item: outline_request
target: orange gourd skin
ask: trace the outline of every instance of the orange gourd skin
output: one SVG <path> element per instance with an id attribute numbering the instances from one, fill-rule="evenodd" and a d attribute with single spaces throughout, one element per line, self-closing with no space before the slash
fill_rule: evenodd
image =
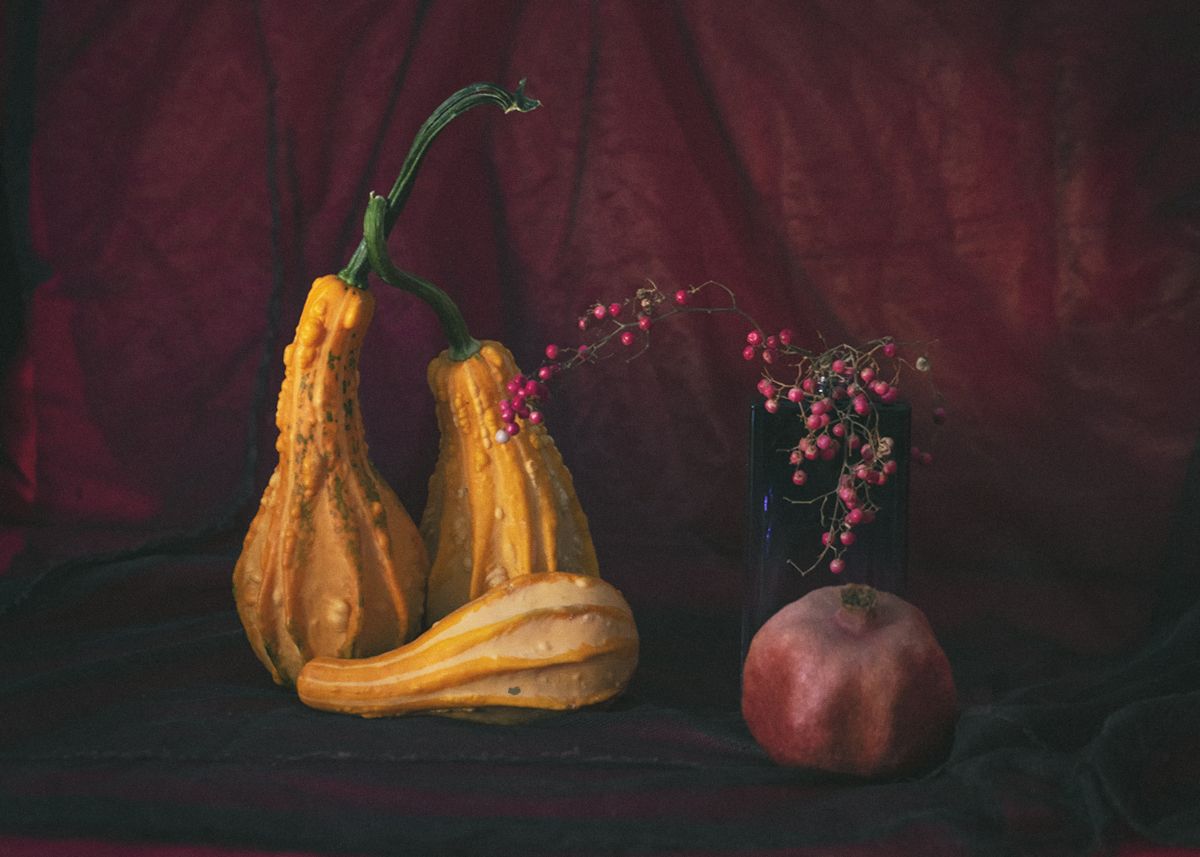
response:
<path id="1" fill-rule="evenodd" d="M 314 708 L 369 717 L 419 713 L 455 714 L 570 710 L 611 700 L 623 690 L 637 666 L 639 640 L 631 611 L 618 590 L 594 576 L 558 572 L 514 577 L 443 618 L 414 641 L 389 652 L 357 661 L 320 657 L 305 664 L 296 687 L 301 701 Z"/>
<path id="2" fill-rule="evenodd" d="M 507 393 L 504 385 L 519 372 L 511 353 L 500 343 L 485 340 L 477 354 L 456 362 L 445 352 L 429 364 L 427 378 L 435 399 L 441 439 L 438 460 L 429 484 L 428 502 L 420 525 L 432 562 L 426 605 L 426 623 L 439 619 L 492 588 L 520 576 L 568 569 L 579 574 L 598 576 L 598 564 L 587 521 L 575 493 L 572 479 L 545 425 L 528 425 L 502 445 L 494 439 L 502 425 L 496 406 Z"/>
<path id="3" fill-rule="evenodd" d="M 374 310 L 374 296 L 330 275 L 313 282 L 292 342 L 283 352 L 286 371 L 276 414 L 279 461 L 248 531 L 233 577 L 238 612 L 253 649 L 278 684 L 293 685 L 304 663 L 315 656 L 356 657 L 386 651 L 413 637 L 419 630 L 428 565 L 426 549 L 410 516 L 369 460 L 358 403 L 359 353 Z"/>

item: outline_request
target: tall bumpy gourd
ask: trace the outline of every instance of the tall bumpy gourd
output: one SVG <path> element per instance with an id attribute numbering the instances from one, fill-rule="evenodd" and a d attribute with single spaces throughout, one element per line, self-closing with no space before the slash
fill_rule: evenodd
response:
<path id="1" fill-rule="evenodd" d="M 574 491 L 572 480 L 549 433 L 542 424 L 500 442 L 498 405 L 509 381 L 519 373 L 511 353 L 501 343 L 473 339 L 457 306 L 444 292 L 425 280 L 396 268 L 388 255 L 385 242 L 387 206 L 384 197 L 371 196 L 364 224 L 364 237 L 372 270 L 388 283 L 413 291 L 436 310 L 450 346 L 429 364 L 427 375 L 435 400 L 441 437 L 439 453 L 421 526 L 432 562 L 426 605 L 426 623 L 433 622 L 498 585 L 524 575 L 566 570 L 585 575 L 598 576 L 598 563 L 585 516 Z"/>
<path id="2" fill-rule="evenodd" d="M 283 352 L 286 371 L 276 410 L 279 462 L 269 482 L 234 571 L 235 601 L 252 648 L 278 683 L 292 685 L 305 661 L 317 656 L 360 657 L 388 650 L 408 640 L 419 631 L 428 566 L 427 554 L 414 522 L 369 461 L 358 400 L 360 351 L 374 311 L 374 296 L 334 275 L 313 282 L 292 342 Z"/>
<path id="3" fill-rule="evenodd" d="M 498 343 L 474 340 L 456 304 L 438 286 L 394 266 L 386 248 L 386 235 L 395 218 L 395 188 L 387 198 L 371 195 L 364 223 L 363 252 L 373 272 L 388 284 L 411 291 L 435 309 L 450 346 L 429 364 L 428 379 L 436 402 L 441 444 L 421 528 L 432 563 L 426 606 L 426 624 L 437 620 L 494 587 L 524 575 L 566 570 L 585 575 L 598 576 L 598 565 L 587 522 L 560 454 L 542 425 L 501 443 L 496 439 L 500 425 L 497 408 L 508 381 L 518 374 L 511 352 Z M 509 110 L 528 111 L 540 104 L 523 93 L 524 82 L 512 94 L 483 85 L 461 91 L 446 101 L 423 126 L 410 153 L 411 169 L 403 170 L 400 182 L 411 181 L 417 161 L 434 134 L 465 106 L 489 98 Z"/>
<path id="4" fill-rule="evenodd" d="M 511 352 L 498 342 L 484 341 L 472 356 L 456 361 L 448 349 L 430 363 L 427 375 L 434 396 L 441 437 L 440 450 L 420 528 L 433 561 L 427 596 L 428 621 L 436 620 L 487 591 L 521 575 L 569 569 L 587 575 L 598 575 L 598 565 L 586 518 L 577 499 L 570 475 L 545 425 L 531 425 L 502 444 L 495 440 L 503 426 L 496 407 L 505 394 L 505 382 L 520 374 Z"/>

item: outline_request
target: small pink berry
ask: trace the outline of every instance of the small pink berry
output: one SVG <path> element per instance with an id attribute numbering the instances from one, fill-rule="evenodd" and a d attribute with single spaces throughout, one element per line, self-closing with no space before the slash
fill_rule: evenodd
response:
<path id="1" fill-rule="evenodd" d="M 807 480 L 807 474 L 804 470 L 798 469 L 793 472 L 792 480 L 795 485 L 800 486 L 805 484 Z"/>
<path id="2" fill-rule="evenodd" d="M 583 331 L 587 329 L 589 323 L 587 317 L 580 317 L 577 323 L 579 330 Z"/>
<path id="3" fill-rule="evenodd" d="M 608 307 L 608 314 L 613 317 L 617 317 L 621 312 L 622 307 L 620 303 L 613 302 Z"/>
<path id="4" fill-rule="evenodd" d="M 864 445 L 859 453 L 864 461 L 871 461 L 875 456 L 875 450 L 869 445 Z"/>
<path id="5" fill-rule="evenodd" d="M 774 414 L 778 411 L 779 405 L 778 399 L 773 397 L 766 400 L 764 406 L 767 412 Z"/>
<path id="6" fill-rule="evenodd" d="M 805 377 L 801 383 L 801 387 L 806 393 L 811 394 L 816 390 L 816 382 L 810 377 Z"/>
<path id="7" fill-rule="evenodd" d="M 510 380 L 506 383 L 505 388 L 510 394 L 514 395 L 521 389 L 522 385 L 516 378 Z"/>
<path id="8" fill-rule="evenodd" d="M 859 375 L 863 382 L 869 384 L 875 378 L 875 373 L 874 369 L 870 367 L 866 367 L 860 371 Z"/>
<path id="9" fill-rule="evenodd" d="M 848 525 L 853 526 L 863 522 L 865 516 L 862 509 L 854 508 L 849 511 L 846 515 L 845 520 Z"/>
<path id="10" fill-rule="evenodd" d="M 519 425 L 515 422 L 508 422 L 504 427 L 504 431 L 511 437 L 518 435 L 520 431 Z"/>
<path id="11" fill-rule="evenodd" d="M 821 429 L 821 416 L 815 414 L 808 417 L 805 422 L 806 427 L 810 430 L 815 431 Z"/>
<path id="12" fill-rule="evenodd" d="M 887 460 L 883 466 L 883 472 L 888 475 L 892 475 L 896 473 L 898 466 L 897 462 L 894 460 Z"/>
<path id="13" fill-rule="evenodd" d="M 526 397 L 535 397 L 540 393 L 541 386 L 536 380 L 530 380 L 525 383 L 523 390 Z"/>
<path id="14" fill-rule="evenodd" d="M 543 412 L 534 410 L 529 413 L 528 421 L 532 424 L 537 425 L 543 423 Z"/>
<path id="15" fill-rule="evenodd" d="M 845 568 L 845 563 L 842 559 L 838 558 L 831 561 L 829 566 L 830 570 L 833 574 L 839 574 L 843 572 Z"/>
<path id="16" fill-rule="evenodd" d="M 789 464 L 796 465 L 800 463 L 802 457 L 800 451 L 795 449 L 790 452 L 789 459 Z"/>
<path id="17" fill-rule="evenodd" d="M 822 399 L 812 403 L 810 408 L 810 412 L 815 415 L 820 415 L 827 412 L 829 406 L 826 400 Z"/>
<path id="18" fill-rule="evenodd" d="M 830 446 L 820 450 L 820 458 L 825 461 L 831 461 L 836 457 L 838 450 L 836 446 Z"/>
<path id="19" fill-rule="evenodd" d="M 920 455 L 919 460 L 922 465 L 927 466 L 932 464 L 934 459 L 932 453 L 928 452 L 922 452 Z"/>
<path id="20" fill-rule="evenodd" d="M 944 423 L 946 418 L 946 412 L 944 408 L 939 406 L 934 409 L 933 414 L 933 423 L 940 425 Z"/>
<path id="21" fill-rule="evenodd" d="M 872 383 L 872 389 L 875 394 L 879 396 L 885 396 L 890 388 L 890 385 L 885 381 L 879 380 Z"/>
<path id="22" fill-rule="evenodd" d="M 794 337 L 793 330 L 786 328 L 779 330 L 778 339 L 781 344 L 785 346 L 790 345 Z"/>
<path id="23" fill-rule="evenodd" d="M 629 346 L 633 344 L 635 340 L 635 336 L 632 331 L 626 330 L 621 333 L 620 338 L 621 343 L 625 346 Z"/>
<path id="24" fill-rule="evenodd" d="M 899 392 L 898 388 L 891 386 L 885 393 L 881 395 L 881 401 L 887 404 L 895 403 L 899 396 Z"/>
<path id="25" fill-rule="evenodd" d="M 764 362 L 770 364 L 774 363 L 775 353 L 773 350 L 768 349 L 764 349 L 762 353 L 762 358 Z"/>
<path id="26" fill-rule="evenodd" d="M 831 544 L 833 537 L 830 532 L 826 532 L 822 534 L 821 539 L 822 544 L 827 547 Z"/>
<path id="27" fill-rule="evenodd" d="M 763 339 L 761 333 L 757 330 L 752 330 L 747 333 L 746 338 L 747 343 L 752 346 L 757 346 L 761 344 Z"/>
<path id="28" fill-rule="evenodd" d="M 772 397 L 775 393 L 775 389 L 773 384 L 768 378 L 763 378 L 758 381 L 757 388 L 758 392 L 765 397 Z"/>
<path id="29" fill-rule="evenodd" d="M 816 442 L 818 449 L 825 450 L 831 447 L 833 443 L 833 439 L 827 434 L 822 434 L 817 437 Z"/>
<path id="30" fill-rule="evenodd" d="M 837 374 L 843 374 L 846 370 L 846 365 L 844 360 L 840 359 L 835 359 L 831 365 L 831 370 Z"/>
<path id="31" fill-rule="evenodd" d="M 559 347 L 555 344 L 548 344 L 545 349 L 545 354 L 546 358 L 553 361 L 558 359 L 559 353 Z"/>
<path id="32" fill-rule="evenodd" d="M 802 400 L 804 394 L 796 387 L 790 387 L 787 392 L 787 397 L 789 401 L 796 403 Z"/>
<path id="33" fill-rule="evenodd" d="M 854 533 L 848 530 L 840 533 L 840 540 L 844 546 L 849 546 L 855 542 L 856 538 Z"/>
<path id="34" fill-rule="evenodd" d="M 645 331 L 650 329 L 651 325 L 651 318 L 647 315 L 642 314 L 638 318 L 638 325 L 641 330 Z"/>
<path id="35" fill-rule="evenodd" d="M 846 430 L 845 425 L 839 422 L 833 425 L 831 429 L 830 429 L 833 435 L 840 438 L 845 436 Z"/>
<path id="36" fill-rule="evenodd" d="M 538 372 L 538 376 L 542 381 L 546 381 L 550 380 L 554 373 L 553 367 L 549 366 L 542 366 Z"/>
<path id="37" fill-rule="evenodd" d="M 853 398 L 852 402 L 852 406 L 855 413 L 860 416 L 864 416 L 870 411 L 870 403 L 866 396 L 860 393 Z"/>
<path id="38" fill-rule="evenodd" d="M 777 350 L 779 343 L 778 338 L 774 335 L 769 335 L 765 341 L 765 347 L 771 350 Z"/>
<path id="39" fill-rule="evenodd" d="M 884 355 L 889 358 L 894 358 L 898 352 L 898 346 L 893 342 L 887 342 L 882 349 Z"/>
<path id="40" fill-rule="evenodd" d="M 742 352 L 743 359 L 749 361 L 753 360 L 756 356 L 756 351 L 753 345 L 746 345 Z"/>
<path id="41" fill-rule="evenodd" d="M 690 296 L 687 290 L 683 289 L 675 291 L 674 300 L 676 304 L 682 306 L 690 302 Z"/>
<path id="42" fill-rule="evenodd" d="M 577 354 L 581 357 L 589 353 L 589 346 L 585 344 L 581 344 L 577 349 Z"/>
<path id="43" fill-rule="evenodd" d="M 592 314 L 597 320 L 601 320 L 605 318 L 607 314 L 606 308 L 602 305 L 597 304 L 592 310 Z"/>

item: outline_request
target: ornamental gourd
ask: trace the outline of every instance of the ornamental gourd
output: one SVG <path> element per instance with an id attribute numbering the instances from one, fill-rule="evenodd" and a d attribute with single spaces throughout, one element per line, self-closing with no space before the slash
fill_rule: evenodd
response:
<path id="1" fill-rule="evenodd" d="M 593 576 L 558 573 L 517 576 L 445 616 L 415 640 L 390 652 L 359 660 L 320 658 L 307 662 L 296 685 L 301 701 L 314 708 L 371 717 L 426 712 L 449 714 L 489 713 L 489 709 L 518 709 L 535 712 L 571 710 L 608 701 L 621 692 L 634 672 L 638 656 L 638 634 L 628 605 L 617 589 Z"/>
<path id="2" fill-rule="evenodd" d="M 364 242 L 371 269 L 388 284 L 411 291 L 434 308 L 450 346 L 430 363 L 427 376 L 436 404 L 441 439 L 439 453 L 420 527 L 432 562 L 425 613 L 427 624 L 440 618 L 492 588 L 520 576 L 568 569 L 586 575 L 598 575 L 598 564 L 586 517 L 579 504 L 569 472 L 544 425 L 534 425 L 501 443 L 496 435 L 501 427 L 498 406 L 507 382 L 519 374 L 511 353 L 501 343 L 473 339 L 457 306 L 441 289 L 426 280 L 397 268 L 388 255 L 385 236 L 389 225 L 389 200 L 372 194 L 364 221 Z"/>
<path id="3" fill-rule="evenodd" d="M 567 569 L 598 576 L 598 565 L 586 518 L 576 496 L 570 475 L 545 425 L 531 425 L 502 444 L 495 439 L 502 426 L 496 405 L 505 394 L 505 382 L 519 374 L 511 352 L 498 342 L 484 341 L 474 355 L 457 361 L 448 349 L 430 363 L 427 375 L 434 396 L 441 435 L 440 450 L 420 528 L 433 561 L 427 596 L 428 619 L 435 620 L 488 590 L 520 575 Z"/>
<path id="4" fill-rule="evenodd" d="M 334 275 L 314 281 L 303 309 L 293 342 L 284 350 L 285 374 L 276 414 L 279 459 L 248 532 L 234 572 L 235 603 L 252 648 L 278 683 L 291 685 L 304 662 L 315 656 L 355 657 L 387 650 L 414 636 L 420 627 L 428 559 L 414 522 L 368 458 L 358 399 L 360 349 L 374 311 L 374 296 Z"/>
<path id="5" fill-rule="evenodd" d="M 252 647 L 278 684 L 293 684 L 303 664 L 314 656 L 355 658 L 392 649 L 419 633 L 429 566 L 427 552 L 415 524 L 368 458 L 357 393 L 362 342 L 374 312 L 374 297 L 367 289 L 368 256 L 365 238 L 340 274 L 315 281 L 303 309 L 294 342 L 285 349 L 286 372 L 277 412 L 279 464 L 268 483 L 234 571 L 235 603 Z M 521 86 L 514 94 L 486 82 L 462 89 L 441 105 L 422 127 L 386 200 L 378 240 L 382 240 L 407 198 L 423 153 L 436 134 L 459 113 L 483 103 L 496 103 L 506 110 L 530 111 L 539 103 L 524 96 Z"/>

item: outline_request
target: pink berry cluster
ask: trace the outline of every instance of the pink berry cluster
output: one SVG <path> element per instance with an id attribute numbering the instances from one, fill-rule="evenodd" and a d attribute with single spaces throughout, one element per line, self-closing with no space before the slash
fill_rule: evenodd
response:
<path id="1" fill-rule="evenodd" d="M 800 440 L 788 452 L 795 486 L 809 483 L 809 466 L 814 462 L 841 462 L 836 486 L 816 497 L 792 502 L 820 504 L 823 526 L 820 555 L 805 569 L 793 563 L 805 575 L 825 563 L 835 575 L 845 570 L 844 551 L 857 540 L 856 529 L 873 521 L 879 509 L 872 491 L 885 485 L 898 470 L 893 439 L 880 434 L 877 407 L 898 401 L 900 377 L 907 368 L 928 375 L 930 362 L 924 356 L 910 362 L 892 338 L 877 339 L 860 348 L 845 343 L 815 351 L 800 347 L 792 330 L 785 328 L 769 334 L 739 307 L 730 288 L 712 281 L 668 294 L 651 282 L 621 301 L 592 303 L 576 320 L 584 341 L 573 347 L 554 344 L 545 347 L 545 359 L 533 379 L 520 374 L 506 383 L 509 396 L 497 405 L 504 426 L 496 435 L 501 444 L 519 433 L 522 420 L 537 425 L 544 420 L 542 408 L 551 379 L 584 363 L 597 362 L 617 350 L 629 350 L 631 359 L 647 349 L 652 328 L 665 319 L 686 313 L 734 313 L 751 325 L 741 349 L 744 360 L 761 362 L 761 377 L 756 385 L 768 412 L 794 407 L 804 426 Z M 913 446 L 912 461 L 931 464 L 932 454 Z M 720 296 L 716 304 L 700 301 L 700 293 L 711 290 Z M 940 404 L 933 412 L 933 423 L 942 424 L 946 414 Z"/>
<path id="2" fill-rule="evenodd" d="M 862 349 L 844 343 L 815 353 L 793 344 L 793 333 L 786 329 L 767 336 L 757 326 L 747 334 L 742 356 L 747 360 L 762 359 L 763 371 L 757 386 L 768 412 L 777 413 L 785 400 L 795 406 L 804 429 L 796 445 L 788 451 L 794 485 L 803 486 L 809 482 L 808 464 L 818 461 L 840 461 L 840 473 L 835 487 L 813 499 L 793 502 L 820 503 L 824 527 L 820 554 L 811 566 L 799 570 L 806 574 L 827 560 L 829 570 L 837 575 L 845 569 L 842 553 L 857 540 L 856 527 L 873 522 L 879 508 L 871 493 L 886 484 L 898 471 L 893 439 L 880 433 L 877 407 L 898 401 L 902 368 L 910 364 L 900 356 L 899 346 L 890 338 L 875 340 Z M 933 456 L 913 447 L 913 460 L 929 464 Z M 920 358 L 911 365 L 920 371 L 928 372 L 928 359 Z M 934 422 L 944 421 L 944 408 L 935 409 Z"/>
<path id="3" fill-rule="evenodd" d="M 545 371 L 539 371 L 540 380 L 527 378 L 523 374 L 519 374 L 506 382 L 506 390 L 509 395 L 498 403 L 499 414 L 504 425 L 497 433 L 496 440 L 501 443 L 505 443 L 520 432 L 520 420 L 536 425 L 543 421 L 542 411 L 538 409 L 539 403 L 549 398 L 549 390 L 545 383 L 550 378 L 552 373 Z"/>

